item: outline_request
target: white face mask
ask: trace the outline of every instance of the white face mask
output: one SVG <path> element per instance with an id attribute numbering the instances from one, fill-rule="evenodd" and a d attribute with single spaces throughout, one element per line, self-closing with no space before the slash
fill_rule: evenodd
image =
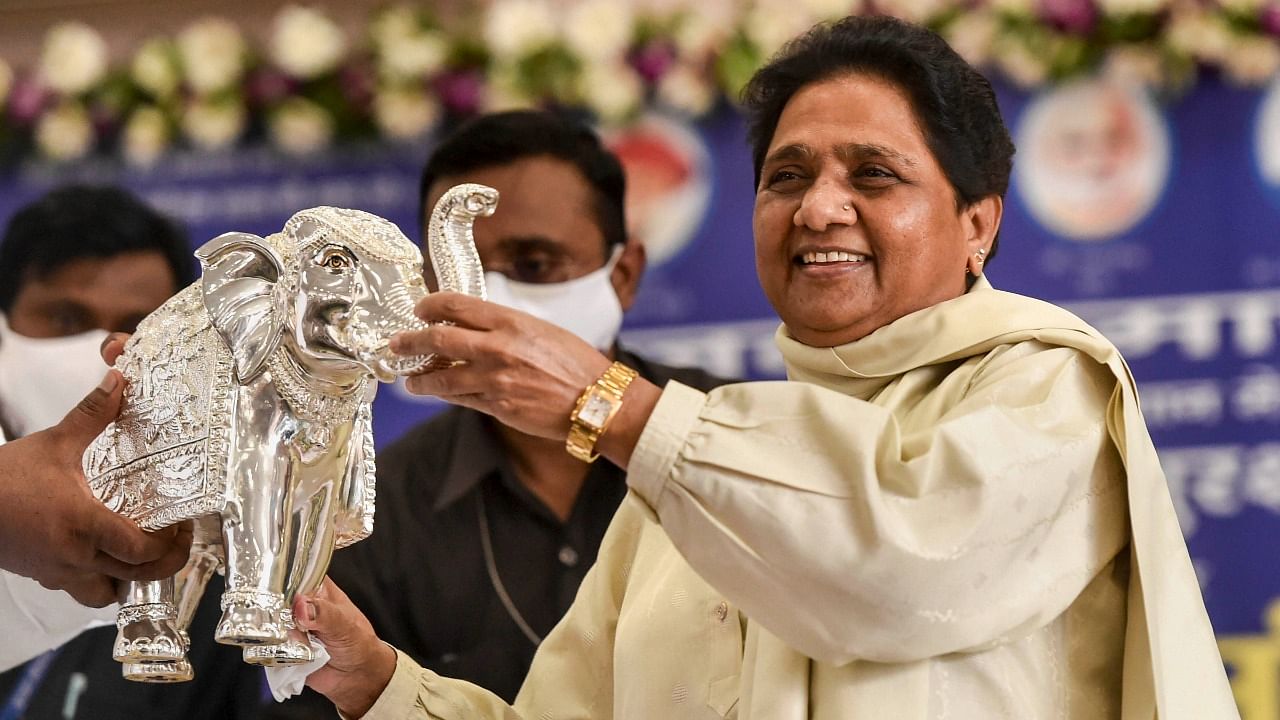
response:
<path id="1" fill-rule="evenodd" d="M 602 268 L 575 279 L 558 283 L 529 283 L 512 280 L 497 272 L 485 272 L 488 300 L 493 302 L 525 312 L 570 331 L 599 350 L 605 351 L 611 348 L 621 328 L 623 312 L 610 278 L 613 269 L 621 255 L 622 248 L 620 244 Z"/>
<path id="2" fill-rule="evenodd" d="M 0 409 L 10 429 L 20 437 L 56 424 L 98 384 L 106 373 L 107 368 L 100 354 L 100 345 L 109 332 L 97 329 L 76 335 L 53 338 L 32 338 L 21 335 L 11 330 L 5 317 L 0 314 Z"/>

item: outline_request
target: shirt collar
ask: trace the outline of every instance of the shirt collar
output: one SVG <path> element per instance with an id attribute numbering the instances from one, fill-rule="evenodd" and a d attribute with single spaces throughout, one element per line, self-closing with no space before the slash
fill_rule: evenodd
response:
<path id="1" fill-rule="evenodd" d="M 501 474 L 505 461 L 505 451 L 489 417 L 477 411 L 460 407 L 454 409 L 458 417 L 440 490 L 433 505 L 433 511 L 439 511 L 456 502 L 471 491 L 485 478 L 495 473 Z M 642 376 L 649 377 L 651 373 L 650 366 L 641 358 L 616 344 L 613 351 L 617 360 L 639 371 Z"/>
<path id="2" fill-rule="evenodd" d="M 494 431 L 490 428 L 488 417 L 477 411 L 465 408 L 456 408 L 458 417 L 440 491 L 433 505 L 433 510 L 438 511 L 452 504 L 472 490 L 485 477 L 500 471 L 503 449 Z"/>

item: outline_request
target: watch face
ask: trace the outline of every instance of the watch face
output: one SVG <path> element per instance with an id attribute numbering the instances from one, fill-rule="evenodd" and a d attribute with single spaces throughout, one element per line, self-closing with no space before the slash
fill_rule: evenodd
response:
<path id="1" fill-rule="evenodd" d="M 613 406 L 611 401 L 602 395 L 594 392 L 587 399 L 578 415 L 579 420 L 597 430 L 601 429 L 608 418 Z"/>

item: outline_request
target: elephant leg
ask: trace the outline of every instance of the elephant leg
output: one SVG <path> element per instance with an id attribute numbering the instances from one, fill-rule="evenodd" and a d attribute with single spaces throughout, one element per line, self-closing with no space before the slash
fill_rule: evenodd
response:
<path id="1" fill-rule="evenodd" d="M 173 603 L 177 614 L 174 622 L 184 649 L 191 647 L 188 629 L 208 581 L 221 562 L 221 530 L 216 516 L 207 516 L 197 520 L 188 564 L 173 577 Z M 161 683 L 181 682 L 190 680 L 194 677 L 193 668 L 183 654 L 183 658 L 165 662 L 148 661 L 144 662 L 126 662 L 122 669 L 124 679 L 142 682 Z"/>
<path id="2" fill-rule="evenodd" d="M 177 623 L 177 611 L 174 601 L 174 577 L 156 581 L 127 583 L 125 597 L 117 616 L 117 636 L 113 648 L 113 658 L 121 663 L 156 662 L 175 662 L 184 660 L 187 646 Z"/>
<path id="3" fill-rule="evenodd" d="M 327 485 L 302 503 L 294 527 L 299 530 L 294 537 L 294 549 L 286 591 L 286 608 L 282 614 L 287 630 L 287 638 L 279 644 L 246 647 L 243 652 L 244 662 L 269 666 L 307 663 L 315 658 L 309 633 L 295 628 L 290 608 L 296 595 L 314 592 L 323 580 L 332 555 L 336 526 L 334 518 L 333 493 Z"/>
<path id="4" fill-rule="evenodd" d="M 284 592 L 286 564 L 285 539 L 290 534 L 292 521 L 290 509 L 293 472 L 290 461 L 292 454 L 283 446 L 270 443 L 262 443 L 243 453 L 237 465 L 233 492 L 223 515 L 222 529 L 226 559 L 226 586 L 221 603 L 223 613 L 216 630 L 215 639 L 219 643 L 243 646 L 281 643 L 287 635 L 280 613 L 286 608 Z"/>

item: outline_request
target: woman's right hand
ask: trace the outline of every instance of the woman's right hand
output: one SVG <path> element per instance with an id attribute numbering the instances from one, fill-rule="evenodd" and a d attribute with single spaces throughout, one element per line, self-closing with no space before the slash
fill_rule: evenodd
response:
<path id="1" fill-rule="evenodd" d="M 397 655 L 392 647 L 379 639 L 366 617 L 330 579 L 326 578 L 320 588 L 313 595 L 296 597 L 293 606 L 294 621 L 298 628 L 311 632 L 323 643 L 330 656 L 328 663 L 308 676 L 306 684 L 329 699 L 346 716 L 358 718 L 366 714 L 389 683 L 396 667 Z"/>

